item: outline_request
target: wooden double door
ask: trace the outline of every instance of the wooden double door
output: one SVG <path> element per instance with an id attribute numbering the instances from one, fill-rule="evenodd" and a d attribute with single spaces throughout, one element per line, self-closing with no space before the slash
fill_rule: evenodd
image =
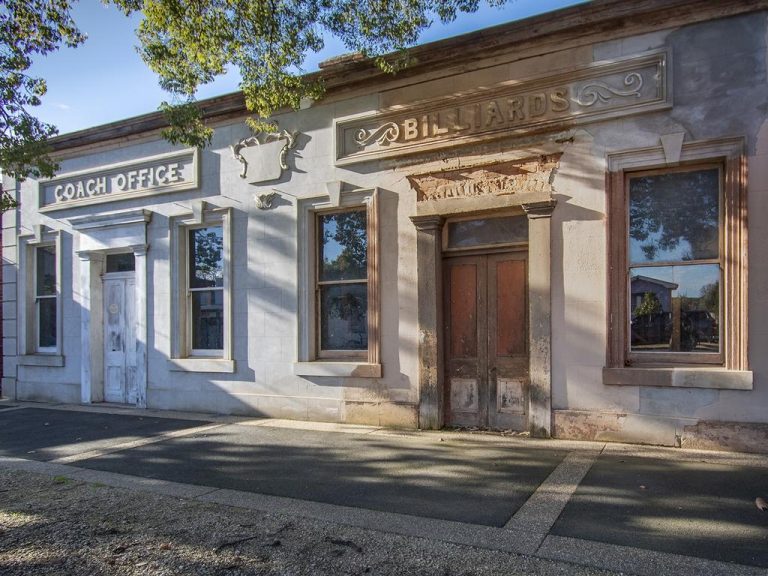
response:
<path id="1" fill-rule="evenodd" d="M 522 430 L 527 429 L 529 361 L 527 282 L 527 264 L 525 251 L 444 258 L 444 274 L 445 396 L 444 400 L 446 425 L 451 426 Z"/>

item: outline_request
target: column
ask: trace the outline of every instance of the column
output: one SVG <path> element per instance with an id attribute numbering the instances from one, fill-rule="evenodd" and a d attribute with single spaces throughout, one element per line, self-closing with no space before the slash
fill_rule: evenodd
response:
<path id="1" fill-rule="evenodd" d="M 135 283 L 136 291 L 135 295 L 136 315 L 136 382 L 137 390 L 136 407 L 141 408 L 147 408 L 147 278 L 147 245 L 134 246 L 135 268 Z"/>
<path id="2" fill-rule="evenodd" d="M 417 231 L 418 306 L 418 326 L 419 382 L 419 428 L 424 429 L 439 429 L 443 422 L 443 370 L 442 339 L 440 335 L 442 323 L 442 308 L 441 233 L 443 219 L 440 215 L 411 216 Z"/>
<path id="3" fill-rule="evenodd" d="M 551 216 L 556 204 L 555 199 L 521 205 L 529 218 L 529 251 L 528 268 L 530 335 L 530 378 L 528 420 L 528 427 L 532 437 L 547 438 L 551 436 Z"/>

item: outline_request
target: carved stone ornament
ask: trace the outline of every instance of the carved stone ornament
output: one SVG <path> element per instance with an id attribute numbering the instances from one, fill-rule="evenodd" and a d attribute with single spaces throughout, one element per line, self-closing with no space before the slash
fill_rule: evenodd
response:
<path id="1" fill-rule="evenodd" d="M 255 196 L 255 200 L 257 208 L 261 210 L 267 210 L 272 208 L 274 199 L 279 196 L 277 192 L 270 192 Z"/>
<path id="2" fill-rule="evenodd" d="M 560 154 L 555 154 L 539 157 L 513 161 L 497 164 L 407 177 L 417 193 L 417 202 L 454 198 L 467 198 L 471 197 L 521 195 L 536 193 L 553 194 L 552 179 L 559 165 Z"/>
<path id="3" fill-rule="evenodd" d="M 241 140 L 236 144 L 231 146 L 234 158 L 242 164 L 241 178 L 249 178 L 249 183 L 254 184 L 278 179 L 282 176 L 282 172 L 289 169 L 287 158 L 288 152 L 296 146 L 297 142 L 298 131 L 292 132 L 282 130 L 274 133 L 265 133 L 261 132 L 253 136 Z"/>

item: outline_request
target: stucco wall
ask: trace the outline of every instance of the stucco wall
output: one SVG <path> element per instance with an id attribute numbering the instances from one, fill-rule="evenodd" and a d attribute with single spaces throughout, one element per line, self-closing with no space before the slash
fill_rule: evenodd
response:
<path id="1" fill-rule="evenodd" d="M 600 414 L 609 429 L 616 414 L 635 415 L 632 435 L 668 442 L 682 425 L 704 420 L 768 423 L 768 359 L 758 351 L 768 348 L 768 323 L 762 321 L 768 309 L 768 245 L 760 240 L 768 233 L 763 216 L 768 209 L 768 59 L 766 37 L 768 15 L 762 12 L 555 52 L 531 58 L 493 55 L 467 69 L 434 70 L 417 79 L 396 78 L 378 92 L 337 96 L 300 111 L 275 117 L 281 128 L 299 131 L 298 146 L 288 155 L 290 167 L 279 180 L 255 187 L 239 176 L 241 168 L 228 147 L 250 134 L 241 120 L 218 125 L 212 146 L 202 152 L 200 189 L 41 214 L 37 211 L 36 184 L 32 179 L 21 185 L 21 210 L 3 215 L 5 349 L 15 349 L 16 271 L 15 225 L 19 234 L 33 234 L 36 223 L 63 230 L 63 367 L 18 366 L 17 379 L 3 378 L 18 398 L 79 402 L 81 309 L 77 235 L 66 221 L 71 216 L 144 207 L 154 213 L 148 227 L 148 407 L 325 420 L 416 426 L 419 400 L 417 232 L 409 218 L 417 213 L 416 196 L 407 175 L 562 152 L 552 184 L 557 205 L 551 220 L 552 304 L 552 407 L 555 411 Z M 750 236 L 749 255 L 750 358 L 754 379 L 753 391 L 603 385 L 602 371 L 606 364 L 607 273 L 606 156 L 624 150 L 658 146 L 662 135 L 684 132 L 686 142 L 724 137 L 745 137 L 749 159 Z M 562 128 L 558 141 L 548 133 L 342 167 L 336 166 L 333 122 L 395 106 L 409 106 L 433 98 L 570 69 L 597 61 L 617 59 L 659 49 L 671 51 L 674 106 L 669 110 Z M 300 286 L 298 201 L 324 194 L 326 182 L 341 181 L 349 189 L 380 189 L 381 343 L 382 378 L 298 377 L 292 373 L 297 356 Z M 191 203 L 199 200 L 233 209 L 232 288 L 234 374 L 170 372 L 172 316 L 170 217 L 191 213 Z M 174 149 L 158 138 L 120 142 L 63 160 L 62 173 L 83 170 L 162 153 Z M 253 196 L 275 189 L 281 194 L 270 210 L 258 210 Z M 7 355 L 5 365 L 7 375 L 16 370 L 15 360 Z"/>

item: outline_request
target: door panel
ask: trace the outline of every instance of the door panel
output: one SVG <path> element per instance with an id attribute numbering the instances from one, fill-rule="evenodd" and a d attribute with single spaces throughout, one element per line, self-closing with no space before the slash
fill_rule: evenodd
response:
<path id="1" fill-rule="evenodd" d="M 124 274 L 115 278 L 103 277 L 104 312 L 104 398 L 106 402 L 127 403 L 136 403 L 137 385 L 135 377 L 136 369 L 135 308 L 135 279 Z"/>
<path id="2" fill-rule="evenodd" d="M 528 360 L 526 263 L 523 255 L 515 253 L 452 258 L 444 260 L 444 290 L 446 354 L 445 390 L 446 425 L 469 427 L 525 429 L 527 424 L 525 410 L 527 403 Z"/>
<path id="3" fill-rule="evenodd" d="M 507 255 L 488 256 L 489 345 L 489 384 L 492 407 L 489 411 L 489 427 L 494 428 L 522 430 L 526 428 L 525 409 L 527 402 L 528 359 L 526 261 L 522 259 L 512 259 Z"/>

